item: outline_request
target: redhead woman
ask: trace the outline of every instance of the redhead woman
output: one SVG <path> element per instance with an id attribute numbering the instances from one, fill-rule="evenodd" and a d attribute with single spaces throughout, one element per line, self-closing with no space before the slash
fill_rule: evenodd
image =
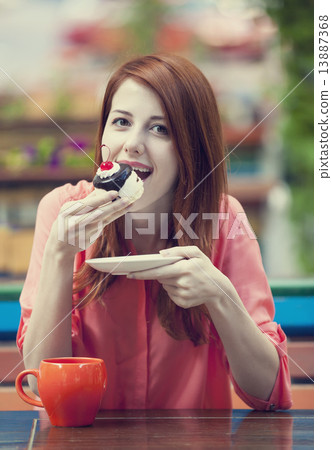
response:
<path id="1" fill-rule="evenodd" d="M 35 234 L 30 264 L 20 301 L 22 310 L 17 342 L 27 368 L 37 367 L 43 358 L 66 356 L 86 356 L 103 358 L 107 366 L 108 386 L 102 405 L 103 409 L 198 408 L 231 408 L 231 381 L 239 396 L 252 408 L 263 410 L 288 409 L 291 403 L 286 337 L 279 325 L 273 322 L 274 306 L 257 241 L 250 232 L 245 213 L 237 200 L 227 194 L 227 179 L 220 116 L 211 86 L 198 68 L 182 57 L 162 54 L 140 57 L 123 64 L 110 78 L 104 97 L 96 146 L 95 169 L 102 163 L 101 146 L 108 148 L 111 161 L 130 164 L 144 181 L 144 194 L 134 202 L 128 198 L 117 199 L 118 192 L 93 188 L 93 183 L 83 180 L 76 185 L 67 184 L 52 191 L 41 200 L 37 214 Z M 91 258 L 158 253 L 163 256 L 179 256 L 179 260 L 172 264 L 122 275 L 104 274 L 84 262 Z M 75 238 L 70 244 L 58 236 L 60 223 Z M 89 218 L 84 243 L 79 239 L 80 223 Z M 153 218 L 153 226 L 147 227 L 147 218 Z"/>

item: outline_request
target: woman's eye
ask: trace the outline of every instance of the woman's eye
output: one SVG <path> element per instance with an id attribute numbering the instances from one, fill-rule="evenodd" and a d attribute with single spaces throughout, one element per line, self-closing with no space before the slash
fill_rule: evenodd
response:
<path id="1" fill-rule="evenodd" d="M 166 127 L 162 125 L 156 125 L 152 127 L 152 130 L 157 133 L 160 134 L 167 135 L 168 133 L 168 131 Z"/>
<path id="2" fill-rule="evenodd" d="M 124 127 L 129 125 L 129 121 L 127 119 L 121 118 L 117 118 L 112 121 L 112 124 L 114 124 L 121 127 Z"/>

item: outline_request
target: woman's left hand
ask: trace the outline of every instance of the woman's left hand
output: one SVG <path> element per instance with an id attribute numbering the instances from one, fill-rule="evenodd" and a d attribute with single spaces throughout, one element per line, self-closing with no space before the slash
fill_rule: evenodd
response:
<path id="1" fill-rule="evenodd" d="M 182 256 L 184 259 L 174 263 L 157 268 L 131 273 L 127 276 L 128 278 L 144 280 L 158 280 L 167 292 L 170 298 L 179 306 L 183 308 L 188 308 L 215 301 L 223 296 L 227 296 L 227 290 L 231 283 L 229 279 L 224 275 L 214 266 L 209 258 L 196 246 L 179 246 L 160 251 L 161 256 Z"/>

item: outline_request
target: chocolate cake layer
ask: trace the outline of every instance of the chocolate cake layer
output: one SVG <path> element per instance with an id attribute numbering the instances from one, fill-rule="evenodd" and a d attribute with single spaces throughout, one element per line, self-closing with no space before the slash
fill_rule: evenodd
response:
<path id="1" fill-rule="evenodd" d="M 123 186 L 130 175 L 133 169 L 129 165 L 120 163 L 120 170 L 111 176 L 112 177 L 101 178 L 96 174 L 93 180 L 93 185 L 97 188 L 103 189 L 107 191 L 116 190 L 114 191 L 119 191 Z"/>

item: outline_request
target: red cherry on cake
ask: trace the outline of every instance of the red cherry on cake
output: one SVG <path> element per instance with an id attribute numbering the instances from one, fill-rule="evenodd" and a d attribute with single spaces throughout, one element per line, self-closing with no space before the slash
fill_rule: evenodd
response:
<path id="1" fill-rule="evenodd" d="M 100 169 L 104 171 L 105 170 L 109 170 L 113 168 L 113 163 L 110 161 L 105 161 L 107 162 L 102 162 L 100 166 Z"/>

